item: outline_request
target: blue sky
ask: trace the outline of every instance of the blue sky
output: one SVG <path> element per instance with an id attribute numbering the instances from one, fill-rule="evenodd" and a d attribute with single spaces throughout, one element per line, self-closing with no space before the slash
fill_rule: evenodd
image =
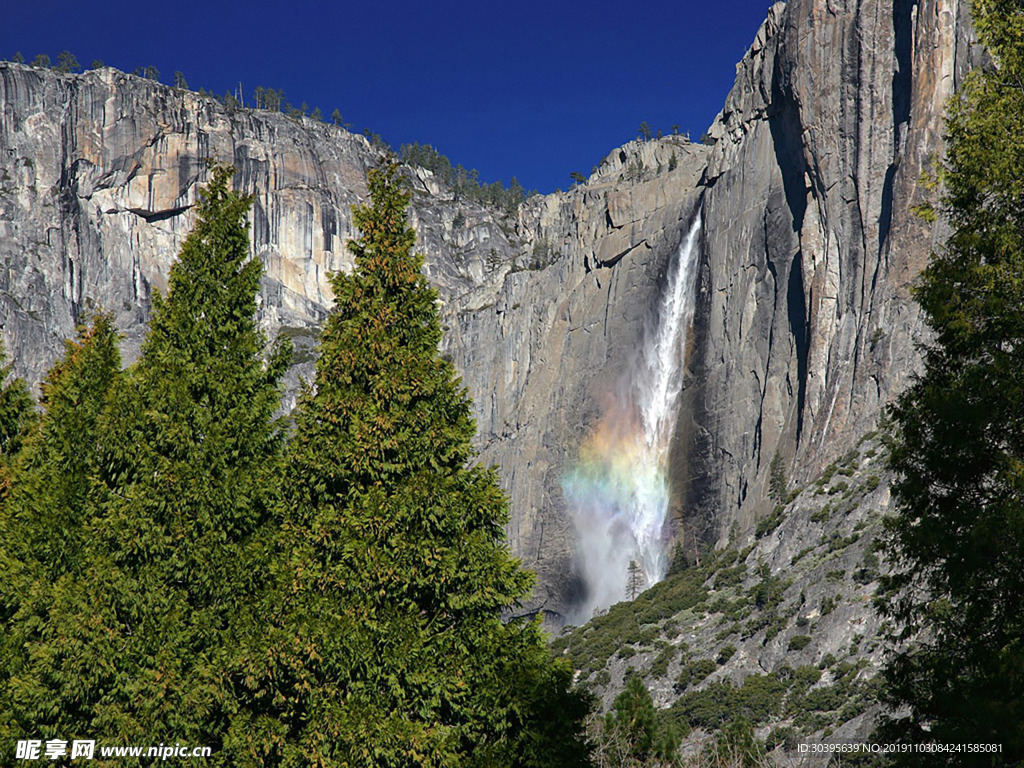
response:
<path id="1" fill-rule="evenodd" d="M 0 57 L 50 55 L 69 49 L 84 66 L 96 59 L 128 71 L 147 64 L 158 68 L 165 83 L 180 69 L 191 87 L 222 93 L 241 84 L 248 95 L 256 85 L 284 89 L 288 102 L 319 107 L 328 116 L 336 107 L 355 130 L 371 129 L 395 146 L 412 141 L 431 143 L 457 163 L 479 169 L 482 182 L 515 177 L 527 188 L 546 192 L 569 185 L 572 170 L 587 173 L 611 149 L 635 137 L 641 120 L 668 133 L 675 124 L 697 139 L 719 110 L 734 77 L 734 66 L 751 41 L 770 4 L 764 0 L 718 0 L 714 2 L 570 2 L 526 0 L 515 2 L 326 2 L 319 0 L 254 0 L 244 4 L 186 1 L 171 3 L 35 0 L 8 4 L 0 30 Z"/>

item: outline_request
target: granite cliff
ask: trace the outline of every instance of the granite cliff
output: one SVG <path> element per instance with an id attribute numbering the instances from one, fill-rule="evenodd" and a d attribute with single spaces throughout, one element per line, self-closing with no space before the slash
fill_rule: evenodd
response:
<path id="1" fill-rule="evenodd" d="M 703 216 L 696 316 L 684 376 L 684 398 L 673 451 L 674 508 L 682 526 L 711 544 L 744 534 L 767 509 L 767 466 L 777 452 L 798 481 L 813 477 L 875 424 L 881 406 L 905 383 L 917 360 L 914 344 L 924 333 L 907 288 L 941 233 L 909 212 L 926 194 L 917 180 L 941 145 L 941 107 L 971 62 L 972 46 L 965 5 L 955 0 L 795 0 L 771 7 L 704 146 L 673 137 L 629 144 L 610 153 L 590 179 L 566 192 L 529 198 L 514 216 L 459 200 L 427 170 L 413 169 L 413 222 L 443 304 L 444 351 L 454 359 L 475 402 L 481 461 L 497 465 L 512 502 L 510 545 L 540 579 L 530 610 L 563 617 L 584 589 L 574 564 L 574 535 L 559 482 L 564 466 L 598 416 L 600 402 L 632 355 L 690 220 Z M 254 195 L 252 248 L 266 268 L 259 311 L 268 336 L 290 335 L 299 350 L 291 387 L 309 369 L 317 326 L 331 306 L 327 272 L 350 267 L 351 205 L 364 199 L 366 171 L 380 160 L 380 151 L 362 137 L 321 123 L 262 110 L 227 109 L 216 101 L 106 68 L 75 75 L 0 63 L 0 323 L 17 372 L 37 384 L 84 312 L 99 306 L 115 313 L 129 361 L 138 351 L 153 290 L 163 290 L 169 265 L 193 219 L 191 208 L 208 158 L 233 163 L 237 187 Z"/>

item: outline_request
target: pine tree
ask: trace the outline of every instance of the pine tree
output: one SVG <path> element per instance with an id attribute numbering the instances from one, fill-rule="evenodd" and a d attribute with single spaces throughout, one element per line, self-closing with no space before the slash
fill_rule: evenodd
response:
<path id="1" fill-rule="evenodd" d="M 606 737 L 621 746 L 621 756 L 630 760 L 623 765 L 659 765 L 676 757 L 680 742 L 679 737 L 671 723 L 661 723 L 649 691 L 639 675 L 633 674 L 627 677 L 625 685 L 614 701 L 611 712 L 605 717 L 604 726 Z"/>
<path id="2" fill-rule="evenodd" d="M 55 70 L 64 73 L 71 73 L 79 71 L 80 65 L 76 58 L 71 52 L 64 50 L 59 53 Z"/>
<path id="3" fill-rule="evenodd" d="M 281 439 L 272 419 L 279 402 L 278 382 L 288 355 L 280 349 L 264 364 L 264 343 L 254 321 L 261 265 L 250 258 L 246 218 L 250 199 L 229 190 L 230 169 L 217 167 L 197 204 L 198 219 L 170 273 L 168 298 L 155 297 L 150 328 L 139 362 L 113 384 L 97 427 L 98 456 L 74 572 L 56 581 L 47 622 L 28 652 L 29 661 L 19 679 L 26 698 L 16 715 L 33 717 L 36 731 L 130 743 L 191 742 L 219 748 L 233 700 L 223 668 L 231 651 L 227 639 L 240 604 L 252 598 L 262 578 L 264 541 Z"/>
<path id="4" fill-rule="evenodd" d="M 770 464 L 769 481 L 769 497 L 777 503 L 781 504 L 785 503 L 788 493 L 785 469 L 785 464 L 781 454 L 776 453 L 773 458 Z"/>
<path id="5" fill-rule="evenodd" d="M 639 563 L 635 560 L 631 560 L 627 569 L 627 576 L 626 597 L 630 600 L 635 600 L 642 590 L 645 582 L 643 570 Z"/>
<path id="6" fill-rule="evenodd" d="M 933 256 L 915 294 L 936 336 L 925 357 L 924 372 L 894 406 L 895 440 L 892 457 L 898 514 L 889 524 L 889 551 L 898 568 L 889 585 L 895 596 L 886 610 L 903 629 L 898 639 L 904 643 L 886 668 L 885 698 L 894 710 L 909 708 L 908 717 L 893 716 L 884 727 L 885 736 L 913 742 L 1002 743 L 1002 754 L 908 754 L 899 758 L 907 764 L 1010 765 L 1024 760 L 1024 414 L 1024 146 L 1020 123 L 1024 109 L 1024 10 L 1016 0 L 980 0 L 973 7 L 978 35 L 993 56 L 995 66 L 969 75 L 948 114 L 944 202 L 953 231 L 944 249 Z"/>
<path id="7" fill-rule="evenodd" d="M 321 337 L 315 384 L 301 399 L 287 463 L 276 584 L 264 602 L 276 615 L 268 649 L 245 650 L 240 677 L 251 692 L 246 712 L 236 719 L 232 734 L 241 760 L 278 764 L 404 766 L 551 765 L 557 754 L 568 765 L 586 764 L 580 735 L 586 702 L 569 690 L 569 670 L 551 663 L 536 624 L 500 621 L 527 593 L 531 581 L 507 551 L 502 536 L 508 505 L 492 470 L 468 466 L 474 429 L 468 401 L 451 365 L 437 353 L 441 334 L 434 293 L 420 272 L 422 257 L 413 254 L 414 234 L 405 221 L 409 197 L 393 163 L 369 174 L 370 204 L 353 211 L 361 237 L 351 244 L 356 271 L 331 276 L 336 304 Z"/>

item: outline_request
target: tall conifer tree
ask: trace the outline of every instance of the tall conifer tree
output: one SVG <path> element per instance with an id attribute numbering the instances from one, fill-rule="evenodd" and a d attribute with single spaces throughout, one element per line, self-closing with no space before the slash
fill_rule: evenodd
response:
<path id="1" fill-rule="evenodd" d="M 34 729 L 41 708 L 49 708 L 48 695 L 40 699 L 24 674 L 30 662 L 23 651 L 44 633 L 55 584 L 67 575 L 80 575 L 83 522 L 97 465 L 97 420 L 112 382 L 121 370 L 116 333 L 109 316 L 99 315 L 92 326 L 80 328 L 76 341 L 66 341 L 64 358 L 50 371 L 42 387 L 43 415 L 29 437 L 11 473 L 10 494 L 0 511 L 0 569 L 5 575 L 0 584 L 0 618 L 4 630 L 0 647 L 0 733 L 10 737 L 8 743 Z M 28 730 L 6 733 L 17 724 Z"/>
<path id="2" fill-rule="evenodd" d="M 20 683 L 38 705 L 37 731 L 126 743 L 194 743 L 219 749 L 232 703 L 226 675 L 227 631 L 237 607 L 256 594 L 263 575 L 261 553 L 282 437 L 272 418 L 279 403 L 278 381 L 287 363 L 287 351 L 278 349 L 265 364 L 264 341 L 254 321 L 261 265 L 249 257 L 247 215 L 251 200 L 230 190 L 231 169 L 215 167 L 197 205 L 198 218 L 171 270 L 167 298 L 155 297 L 150 330 L 139 361 L 113 386 L 98 424 L 98 466 L 91 488 L 76 572 L 55 584 L 53 604 L 40 638 L 28 648 L 30 660 Z"/>
<path id="3" fill-rule="evenodd" d="M 895 405 L 894 492 L 900 512 L 891 522 L 889 547 L 898 567 L 891 584 L 897 594 L 887 609 L 904 629 L 900 638 L 907 643 L 886 668 L 885 698 L 898 714 L 884 727 L 888 737 L 902 740 L 1001 745 L 1001 753 L 908 753 L 897 758 L 909 764 L 1008 765 L 1024 761 L 1024 169 L 1024 88 L 1024 9 L 1019 0 L 978 0 L 973 7 L 977 32 L 993 57 L 993 66 L 970 74 L 952 105 L 947 122 L 947 155 L 943 179 L 952 235 L 924 272 L 916 295 L 936 336 L 925 357 L 925 371 Z"/>
<path id="4" fill-rule="evenodd" d="M 527 594 L 531 580 L 510 555 L 503 540 L 508 505 L 492 470 L 469 466 L 474 425 L 468 400 L 451 364 L 437 353 L 441 335 L 435 295 L 420 271 L 423 258 L 413 253 L 414 235 L 405 218 L 409 198 L 393 163 L 369 174 L 370 204 L 353 213 L 362 236 L 351 244 L 356 270 L 331 276 L 336 305 L 321 338 L 315 385 L 300 401 L 284 479 L 283 531 L 276 589 L 266 602 L 277 617 L 268 651 L 246 651 L 242 674 L 251 691 L 248 714 L 236 720 L 233 737 L 241 755 L 254 753 L 271 765 L 431 766 L 578 765 L 587 762 L 579 733 L 586 704 L 569 690 L 569 671 L 551 662 L 535 624 L 502 623 L 500 616 Z M 260 744 L 242 747 L 250 735 L 259 734 Z"/>
<path id="5" fill-rule="evenodd" d="M 0 504 L 8 488 L 11 462 L 20 449 L 24 437 L 34 420 L 34 404 L 26 383 L 21 379 L 12 377 L 12 366 L 6 362 L 4 345 L 0 342 Z"/>

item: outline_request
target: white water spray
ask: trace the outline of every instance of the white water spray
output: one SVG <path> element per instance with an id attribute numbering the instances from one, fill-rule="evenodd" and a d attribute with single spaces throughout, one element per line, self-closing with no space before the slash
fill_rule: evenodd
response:
<path id="1" fill-rule="evenodd" d="M 619 384 L 618 393 L 581 449 L 578 462 L 563 475 L 563 489 L 578 536 L 578 557 L 589 595 L 570 618 L 575 624 L 588 619 L 597 611 L 627 598 L 627 584 L 631 560 L 641 566 L 645 587 L 662 580 L 668 568 L 669 506 L 668 454 L 677 416 L 687 335 L 694 312 L 693 282 L 699 249 L 700 215 L 696 215 L 668 271 L 668 281 L 653 323 L 645 326 L 641 354 Z"/>

